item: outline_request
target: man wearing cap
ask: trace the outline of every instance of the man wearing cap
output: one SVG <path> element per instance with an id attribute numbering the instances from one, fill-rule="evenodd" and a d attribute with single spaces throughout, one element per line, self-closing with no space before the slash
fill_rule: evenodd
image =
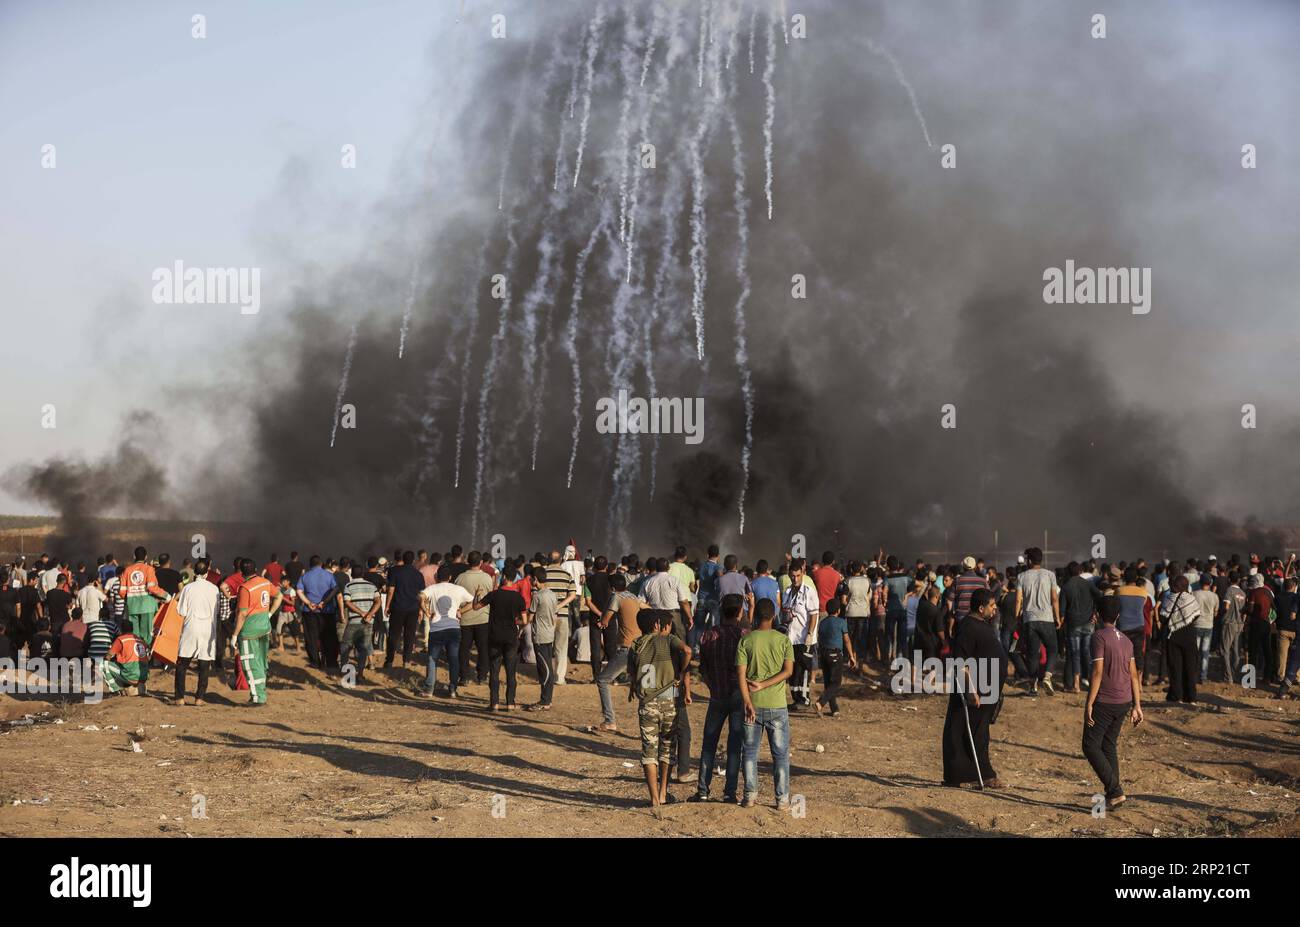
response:
<path id="1" fill-rule="evenodd" d="M 947 639 L 952 641 L 956 628 L 969 612 L 971 595 L 977 589 L 988 588 L 988 579 L 977 572 L 977 560 L 972 556 L 966 556 L 962 561 L 963 571 L 954 581 L 947 592 L 947 599 L 950 615 L 947 627 Z"/>

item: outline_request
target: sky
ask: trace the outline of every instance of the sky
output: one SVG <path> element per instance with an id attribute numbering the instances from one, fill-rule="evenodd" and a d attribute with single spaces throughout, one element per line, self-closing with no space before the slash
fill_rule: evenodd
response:
<path id="1" fill-rule="evenodd" d="M 453 238 L 497 192 L 484 186 L 513 136 L 511 108 L 540 82 L 542 55 L 575 60 L 592 1 L 489 0 L 224 2 L 202 9 L 171 2 L 5 2 L 0 7 L 0 287 L 7 300 L 0 359 L 5 371 L 0 475 L 27 461 L 102 456 L 121 442 L 124 426 L 165 422 L 157 453 L 178 486 L 204 470 L 216 444 L 253 427 L 244 397 L 260 376 L 295 402 L 294 385 L 274 376 L 304 357 L 329 367 L 328 386 L 311 385 L 327 417 L 351 318 L 396 327 L 410 267 L 440 234 Z M 1032 292 L 1044 261 L 1091 254 L 1155 268 L 1153 311 L 1138 320 L 1119 310 L 1046 307 L 1026 332 L 990 314 L 991 340 L 1040 346 L 1052 336 L 1095 361 L 1118 398 L 1171 425 L 1189 495 L 1231 509 L 1270 503 L 1290 476 L 1283 439 L 1296 425 L 1296 268 L 1300 127 L 1293 119 L 1300 8 L 1290 2 L 1106 2 L 1108 38 L 1089 38 L 1091 7 L 1071 2 L 940 0 L 894 4 L 787 0 L 787 14 L 809 11 L 810 38 L 781 50 L 777 79 L 778 220 L 796 223 L 766 237 L 755 225 L 755 275 L 787 254 L 819 256 L 824 310 L 840 321 L 871 306 L 877 349 L 902 363 L 919 337 L 936 348 L 927 384 L 997 397 L 997 369 L 945 378 L 958 311 L 991 286 Z M 189 266 L 261 267 L 262 310 L 154 304 L 151 272 L 180 258 Z M 617 32 L 601 51 L 586 191 L 610 162 L 617 96 Z M 751 303 L 756 373 L 789 322 L 761 287 Z M 323 305 L 340 326 L 286 334 L 302 304 Z M 550 114 L 519 134 L 551 150 L 568 125 Z M 451 275 L 425 265 L 419 283 L 441 313 Z M 0 483 L 0 512 L 43 511 L 8 479 Z M 819 356 L 808 367 L 812 389 L 844 390 Z M 796 399 L 799 382 L 764 393 L 763 416 Z M 570 210 L 578 224 L 561 230 L 569 261 L 591 218 Z M 853 290 L 854 246 L 881 289 Z M 959 170 L 934 171 L 938 145 L 957 144 Z M 859 33 L 893 49 L 899 70 L 857 44 Z M 510 43 L 491 42 L 491 17 L 499 8 L 509 15 Z M 1261 438 L 1239 427 L 1241 404 L 1258 405 Z M 751 210 L 759 216 L 761 163 L 750 162 Z M 665 111 L 692 113 L 687 80 Z M 745 104 L 743 132 L 761 132 L 761 109 Z M 1241 169 L 1241 144 L 1257 146 L 1259 168 Z M 607 3 L 609 10 L 648 13 L 649 2 Z M 284 409 L 285 440 L 296 440 L 295 409 Z M 859 216 L 835 216 L 836 202 L 863 204 Z M 878 210 L 861 193 L 878 181 L 884 191 Z M 516 171 L 512 196 L 538 199 Z M 345 144 L 356 145 L 356 169 L 339 164 Z M 1010 353 L 1011 363 L 1031 369 L 1041 358 Z M 42 146 L 55 145 L 56 167 L 42 167 Z M 192 36 L 194 13 L 205 15 L 206 38 Z M 58 427 L 40 427 L 51 403 Z M 920 118 L 937 148 L 921 143 Z M 833 227 L 850 248 L 825 237 Z"/>
<path id="2" fill-rule="evenodd" d="M 5 2 L 0 4 L 0 200 L 0 289 L 8 303 L 2 347 L 6 423 L 24 436 L 0 448 L 0 471 L 33 457 L 103 453 L 124 416 L 134 408 L 166 406 L 190 385 L 208 382 L 239 344 L 271 335 L 285 306 L 267 294 L 258 316 L 241 315 L 237 307 L 154 305 L 151 270 L 182 257 L 189 266 L 263 266 L 263 292 L 283 294 L 287 281 L 273 272 L 287 254 L 309 253 L 318 262 L 353 251 L 365 226 L 365 211 L 384 192 L 413 135 L 413 117 L 437 90 L 440 62 L 431 56 L 434 36 L 452 31 L 462 8 L 471 11 L 482 2 L 222 2 L 209 6 L 170 2 Z M 287 215 L 285 191 L 309 182 L 312 195 L 301 216 Z M 192 38 L 191 16 L 206 9 L 206 39 Z M 357 146 L 357 168 L 339 167 L 343 144 Z M 56 428 L 40 428 L 42 407 L 55 404 Z M 55 145 L 56 168 L 41 168 L 42 147 Z M 5 511 L 26 512 L 31 503 L 8 494 Z"/>

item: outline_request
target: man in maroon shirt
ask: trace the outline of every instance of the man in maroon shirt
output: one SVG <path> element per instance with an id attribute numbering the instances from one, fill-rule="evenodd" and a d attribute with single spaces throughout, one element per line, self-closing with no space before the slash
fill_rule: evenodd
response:
<path id="1" fill-rule="evenodd" d="M 728 594 L 722 600 L 720 625 L 706 629 L 700 639 L 699 648 L 701 676 L 710 693 L 703 735 L 696 793 L 687 800 L 694 802 L 708 801 L 718 742 L 724 722 L 728 725 L 726 777 L 724 787 L 724 801 L 735 802 L 743 751 L 744 702 L 738 688 L 738 678 L 735 670 L 738 645 L 745 632 L 739 623 L 745 602 L 739 594 Z"/>

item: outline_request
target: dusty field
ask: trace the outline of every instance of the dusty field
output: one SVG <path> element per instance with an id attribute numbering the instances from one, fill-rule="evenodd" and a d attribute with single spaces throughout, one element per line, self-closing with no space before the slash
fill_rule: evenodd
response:
<path id="1" fill-rule="evenodd" d="M 676 802 L 654 817 L 646 806 L 632 712 L 624 687 L 614 691 L 622 734 L 597 734 L 598 702 L 586 665 L 572 671 L 576 684 L 558 688 L 554 712 L 487 714 L 486 687 L 470 687 L 459 702 L 414 700 L 407 692 L 422 673 L 400 671 L 374 686 L 344 690 L 289 652 L 275 658 L 269 707 L 254 710 L 218 681 L 203 708 L 169 705 L 158 699 L 113 697 L 91 707 L 0 695 L 0 719 L 49 712 L 31 725 L 0 725 L 0 835 L 620 835 L 1293 835 L 1300 820 L 1300 703 L 1271 701 L 1263 694 L 1210 685 L 1202 708 L 1166 707 L 1158 690 L 1148 689 L 1148 722 L 1121 739 L 1121 764 L 1130 802 L 1101 820 L 1088 813 L 1097 784 L 1079 748 L 1083 695 L 1028 696 L 1014 689 L 994 730 L 992 760 L 1009 788 L 997 794 L 939 787 L 943 697 L 898 699 L 855 679 L 846 682 L 841 719 L 796 715 L 792 721 L 792 794 L 805 796 L 805 816 L 774 810 L 769 767 L 762 763 L 759 808 L 684 803 L 694 785 L 672 785 Z M 693 747 L 697 754 L 705 709 L 703 688 L 692 711 Z M 538 689 L 528 667 L 521 678 L 520 701 L 534 702 Z M 154 672 L 154 691 L 170 691 L 170 677 Z M 128 733 L 143 728 L 142 752 L 133 751 Z M 207 818 L 193 815 L 201 801 Z"/>

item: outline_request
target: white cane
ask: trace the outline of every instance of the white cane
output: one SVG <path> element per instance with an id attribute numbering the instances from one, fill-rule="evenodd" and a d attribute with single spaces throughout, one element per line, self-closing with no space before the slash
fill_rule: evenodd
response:
<path id="1" fill-rule="evenodd" d="M 969 709 L 965 697 L 965 691 L 960 693 L 963 706 L 966 727 L 974 761 L 981 790 L 984 790 L 984 785 L 982 777 L 982 773 L 979 766 L 979 759 L 974 740 L 969 715 Z M 964 678 L 969 681 L 969 672 L 963 668 Z"/>

